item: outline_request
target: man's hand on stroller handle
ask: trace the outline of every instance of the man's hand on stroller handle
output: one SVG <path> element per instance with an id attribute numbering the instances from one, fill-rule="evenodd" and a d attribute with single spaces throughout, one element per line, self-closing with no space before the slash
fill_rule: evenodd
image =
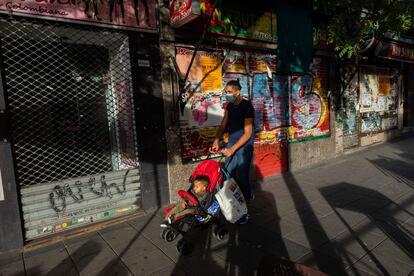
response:
<path id="1" fill-rule="evenodd" d="M 213 143 L 211 147 L 209 149 L 210 153 L 218 153 L 220 150 L 219 141 L 220 140 L 216 138 Z"/>
<path id="2" fill-rule="evenodd" d="M 231 148 L 224 148 L 219 151 L 222 153 L 227 157 L 229 157 L 233 155 L 234 154 L 234 150 L 230 147 Z"/>
<path id="3" fill-rule="evenodd" d="M 220 148 L 219 139 L 216 138 L 213 143 L 211 147 L 209 149 L 210 153 L 221 153 L 225 155 L 227 157 L 229 157 L 233 155 L 235 151 L 230 147 L 231 148 Z"/>

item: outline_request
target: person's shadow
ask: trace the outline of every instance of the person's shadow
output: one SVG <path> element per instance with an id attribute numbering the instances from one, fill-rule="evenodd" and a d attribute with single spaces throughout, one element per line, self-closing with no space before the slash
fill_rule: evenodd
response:
<path id="1" fill-rule="evenodd" d="M 253 185 L 253 192 L 255 195 L 255 199 L 248 203 L 248 207 L 250 216 L 249 221 L 246 225 L 240 225 L 234 224 L 229 226 L 230 230 L 226 251 L 224 255 L 226 263 L 225 275 L 257 275 L 258 271 L 265 269 L 266 265 L 263 261 L 270 257 L 283 258 L 289 258 L 289 253 L 281 236 L 282 230 L 280 224 L 280 219 L 275 199 L 272 193 L 262 189 L 262 183 L 256 179 L 252 181 Z"/>

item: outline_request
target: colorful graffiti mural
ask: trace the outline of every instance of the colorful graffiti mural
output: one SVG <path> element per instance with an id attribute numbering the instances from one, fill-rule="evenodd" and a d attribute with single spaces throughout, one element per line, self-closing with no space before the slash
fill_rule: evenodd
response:
<path id="1" fill-rule="evenodd" d="M 181 119 L 182 160 L 187 161 L 197 161 L 207 158 L 208 150 L 215 136 L 215 130 L 220 123 L 224 113 L 223 107 L 224 101 L 221 94 L 226 83 L 230 80 L 238 79 L 242 86 L 241 94 L 252 102 L 254 108 L 255 148 L 256 171 L 259 177 L 279 173 L 286 169 L 287 151 L 287 143 L 317 138 L 326 137 L 330 135 L 328 100 L 326 95 L 327 85 L 319 73 L 319 65 L 316 77 L 278 75 L 276 71 L 276 56 L 272 54 L 256 53 L 245 51 L 217 52 L 205 53 L 201 51 L 196 57 L 193 67 L 190 71 L 187 87 L 191 87 L 192 91 Z M 192 51 L 182 47 L 177 49 L 177 63 L 184 76 L 190 60 Z M 215 81 L 206 81 L 208 72 L 214 72 Z"/>
<path id="2" fill-rule="evenodd" d="M 193 67 L 190 71 L 188 85 L 193 90 L 180 121 L 181 125 L 182 157 L 183 161 L 198 161 L 208 157 L 208 148 L 211 144 L 215 136 L 216 127 L 220 124 L 223 114 L 223 108 L 224 101 L 221 96 L 222 91 L 228 81 L 238 79 L 242 87 L 241 92 L 242 96 L 251 100 L 255 110 L 255 127 L 256 137 L 255 142 L 257 166 L 261 176 L 277 173 L 283 170 L 286 158 L 286 147 L 281 146 L 287 142 L 286 128 L 288 124 L 288 111 L 289 107 L 288 86 L 289 80 L 287 76 L 277 76 L 275 72 L 275 55 L 254 53 L 242 51 L 221 52 L 205 54 L 202 50 L 196 57 Z M 177 48 L 177 63 L 183 76 L 191 58 L 192 51 L 186 48 Z M 220 81 L 220 88 L 217 81 L 206 84 L 206 73 L 215 70 L 215 79 Z M 218 61 L 222 56 L 221 67 L 217 67 Z M 203 72 L 206 64 L 210 65 L 208 70 Z M 211 59 L 200 58 L 204 55 Z M 212 59 L 217 59 L 213 63 Z"/>
<path id="3" fill-rule="evenodd" d="M 329 105 L 326 88 L 327 84 L 323 85 L 321 81 L 327 81 L 321 77 L 319 71 L 317 71 L 316 78 L 310 75 L 294 76 L 291 79 L 291 86 L 289 115 L 289 142 L 293 143 L 301 141 L 326 137 L 330 135 L 329 120 Z"/>
<path id="4" fill-rule="evenodd" d="M 255 156 L 256 172 L 258 177 L 262 177 L 282 172 L 286 169 L 287 151 L 286 152 L 287 137 L 286 132 L 288 124 L 289 95 L 289 80 L 288 76 L 278 76 L 276 73 L 276 56 L 267 54 L 249 54 L 248 61 L 251 79 L 251 90 L 252 96 L 251 100 L 255 111 L 255 130 L 256 134 L 255 145 Z"/>

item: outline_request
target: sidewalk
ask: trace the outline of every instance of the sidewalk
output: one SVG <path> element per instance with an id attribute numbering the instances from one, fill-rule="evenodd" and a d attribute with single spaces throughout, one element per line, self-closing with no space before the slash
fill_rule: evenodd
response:
<path id="1" fill-rule="evenodd" d="M 103 230 L 67 240 L 45 248 L 23 253 L 0 255 L 0 275 L 198 275 L 255 275 L 260 261 L 264 256 L 277 255 L 317 268 L 332 275 L 407 275 L 414 270 L 414 136 L 407 136 L 394 142 L 372 147 L 354 154 L 342 157 L 313 168 L 294 173 L 289 173 L 269 178 L 255 186 L 256 198 L 250 208 L 252 218 L 249 224 L 230 227 L 229 237 L 224 241 L 217 241 L 209 230 L 198 230 L 192 237 L 195 248 L 191 256 L 180 256 L 175 249 L 176 241 L 169 243 L 160 239 L 160 226 L 162 210 Z"/>

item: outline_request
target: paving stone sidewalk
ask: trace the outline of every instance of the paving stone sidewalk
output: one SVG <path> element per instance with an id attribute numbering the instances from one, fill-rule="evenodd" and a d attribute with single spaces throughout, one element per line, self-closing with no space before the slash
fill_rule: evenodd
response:
<path id="1" fill-rule="evenodd" d="M 274 255 L 283 257 L 318 269 L 333 275 L 414 275 L 414 136 L 408 135 L 393 142 L 372 147 L 343 157 L 328 161 L 319 166 L 294 173 L 288 173 L 268 178 L 255 186 L 256 200 L 250 205 L 251 221 L 245 225 L 229 225 L 229 237 L 223 241 L 218 241 L 209 229 L 198 229 L 190 236 L 195 248 L 191 256 L 180 256 L 176 250 L 177 239 L 170 244 L 160 239 L 160 226 L 162 209 L 138 218 L 99 231 L 63 241 L 47 247 L 23 253 L 19 252 L 0 254 L 0 275 L 166 275 L 256 275 L 261 259 Z"/>

